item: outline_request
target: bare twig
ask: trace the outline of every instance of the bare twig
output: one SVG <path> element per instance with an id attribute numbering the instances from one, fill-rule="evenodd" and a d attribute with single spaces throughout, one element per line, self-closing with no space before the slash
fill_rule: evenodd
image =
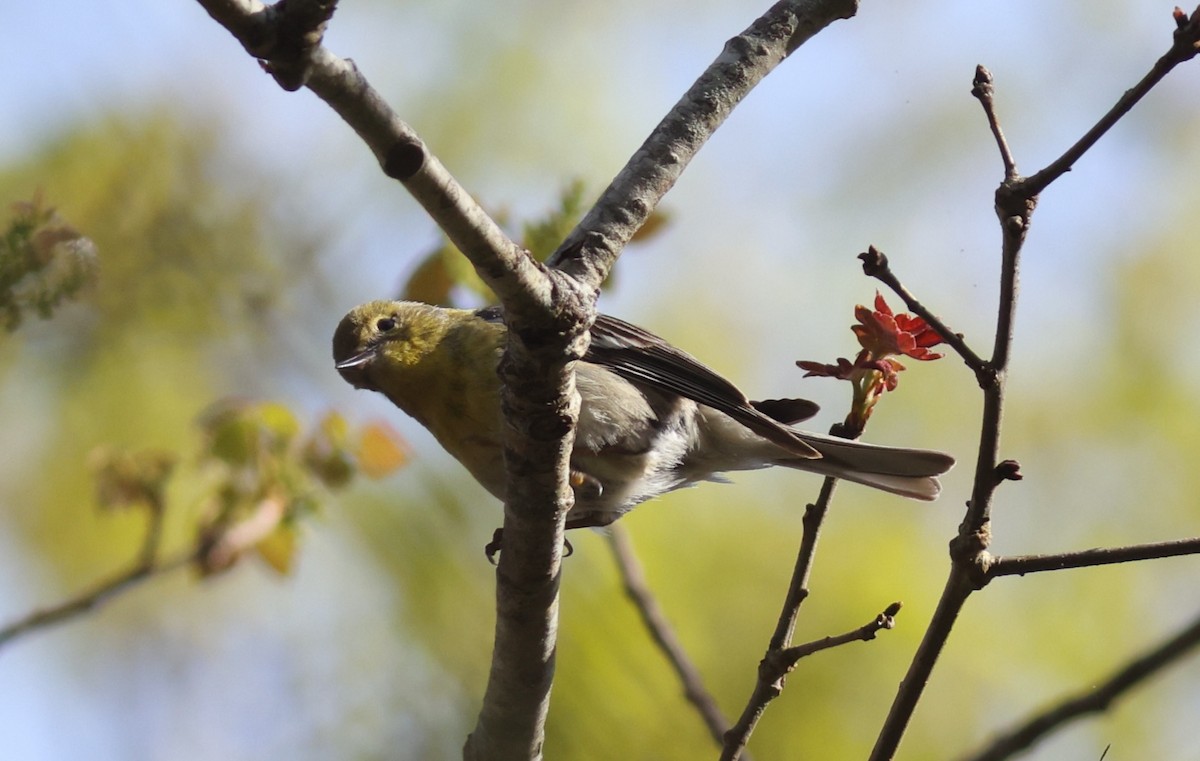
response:
<path id="1" fill-rule="evenodd" d="M 964 519 L 950 547 L 952 563 L 944 591 L 881 730 L 869 759 L 879 761 L 893 758 L 935 664 L 966 599 L 987 581 L 987 567 L 991 559 L 987 552 L 991 537 L 990 510 L 996 486 L 1008 478 L 998 460 L 1006 374 L 1012 344 L 1020 254 L 1040 192 L 1064 172 L 1175 65 L 1194 56 L 1200 33 L 1200 9 L 1189 19 L 1176 12 L 1177 29 L 1170 51 L 1157 62 L 1149 75 L 1118 101 L 1117 105 L 1086 135 L 1054 163 L 1032 177 L 1020 178 L 995 112 L 990 77 L 982 66 L 977 72 L 976 95 L 981 101 L 1005 163 L 1005 177 L 995 193 L 995 207 L 1002 233 L 1001 272 L 998 315 L 992 356 L 977 375 L 985 397 L 972 495 Z"/>
<path id="2" fill-rule="evenodd" d="M 800 659 L 821 651 L 853 642 L 873 640 L 879 631 L 893 629 L 895 625 L 895 618 L 903 605 L 899 602 L 894 602 L 871 621 L 856 629 L 840 635 L 827 637 L 780 651 L 781 660 L 789 664 L 789 671 Z"/>
<path id="3" fill-rule="evenodd" d="M 1191 653 L 1200 643 L 1200 617 L 1196 617 L 1190 624 L 1173 636 L 1137 657 L 1099 684 L 1091 683 L 1078 693 L 1045 710 L 1038 713 L 994 738 L 986 747 L 964 757 L 963 761 L 1003 761 L 1032 746 L 1047 735 L 1072 721 L 1090 714 L 1103 712 L 1135 687 Z"/>
<path id="4" fill-rule="evenodd" d="M 1023 180 L 1027 195 L 1036 195 L 1065 173 L 1110 129 L 1179 64 L 1188 61 L 1197 55 L 1200 42 L 1200 7 L 1188 17 L 1176 7 L 1174 15 L 1176 27 L 1171 48 L 1160 57 L 1145 76 L 1133 87 L 1125 92 L 1111 109 L 1082 137 L 1058 158 L 1042 170 Z"/>
<path id="5" fill-rule="evenodd" d="M 753 698 L 747 705 L 737 724 L 728 732 L 721 757 L 722 761 L 733 761 L 746 758 L 745 744 L 769 702 L 782 693 L 785 678 L 796 666 L 800 659 L 824 650 L 858 641 L 872 641 L 879 631 L 894 628 L 896 618 L 902 603 L 894 602 L 868 623 L 844 634 L 822 638 L 801 645 L 768 651 L 759 665 L 758 680 Z"/>
<path id="6" fill-rule="evenodd" d="M 923 305 L 900 281 L 891 269 L 886 255 L 874 246 L 869 246 L 868 251 L 857 256 L 863 263 L 863 269 L 865 274 L 878 280 L 886 285 L 904 301 L 909 310 L 918 315 L 937 331 L 947 345 L 951 347 L 977 375 L 987 371 L 987 363 L 974 352 L 966 343 L 962 334 L 953 330 L 940 318 Z"/>
<path id="7" fill-rule="evenodd" d="M 981 103 L 1001 156 L 1004 169 L 1005 180 L 1010 181 L 1016 179 L 1018 175 L 1016 163 L 1003 132 L 995 109 L 994 92 L 994 81 L 990 72 L 983 65 L 976 66 L 976 72 L 971 93 Z"/>
<path id="8" fill-rule="evenodd" d="M 169 573 L 187 565 L 195 559 L 195 549 L 176 555 L 165 561 L 158 560 L 162 535 L 162 529 L 165 506 L 159 504 L 148 507 L 148 524 L 138 555 L 138 560 L 131 568 L 61 603 L 36 611 L 0 629 L 0 648 L 22 636 L 44 628 L 68 621 L 73 618 L 96 609 L 101 605 L 153 577 Z"/>
<path id="9" fill-rule="evenodd" d="M 1087 567 L 1200 553 L 1200 537 L 1186 539 L 1110 548 L 1098 548 L 1075 552 L 1056 554 L 1012 556 L 994 556 L 987 565 L 987 578 L 1011 575 L 1023 575 L 1031 573 Z"/>
<path id="10" fill-rule="evenodd" d="M 825 478 L 816 502 L 807 506 L 802 521 L 803 532 L 788 591 L 774 632 L 768 646 L 768 650 L 780 650 L 789 646 L 794 632 L 800 607 L 809 595 L 809 582 L 820 532 L 837 484 L 837 479 Z"/>
<path id="11" fill-rule="evenodd" d="M 756 684 L 736 725 L 724 735 L 721 761 L 733 761 L 743 757 L 748 740 L 769 703 L 781 694 L 784 684 L 783 675 L 765 666 L 790 644 L 801 605 L 809 594 L 808 586 L 820 530 L 837 483 L 837 479 L 825 478 L 817 501 L 807 507 L 803 519 L 803 532 L 793 572 L 777 624 L 757 674 Z"/>
<path id="12" fill-rule="evenodd" d="M 656 645 L 661 649 L 683 685 L 685 697 L 697 709 L 715 741 L 720 744 L 730 724 L 717 705 L 715 699 L 705 686 L 698 670 L 684 650 L 673 629 L 645 580 L 644 572 L 627 532 L 622 524 L 616 523 L 608 528 L 607 536 L 627 595 L 637 610 Z"/>

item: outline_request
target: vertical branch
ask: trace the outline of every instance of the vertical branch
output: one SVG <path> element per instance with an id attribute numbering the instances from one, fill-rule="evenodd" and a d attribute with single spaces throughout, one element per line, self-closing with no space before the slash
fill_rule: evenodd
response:
<path id="1" fill-rule="evenodd" d="M 1175 28 L 1171 47 L 1134 88 L 1127 91 L 1093 128 L 1046 168 L 1028 178 L 1020 176 L 995 111 L 991 73 L 981 66 L 977 68 L 972 93 L 982 105 L 1003 161 L 1005 177 L 995 193 L 995 207 L 1002 234 L 1001 274 L 995 340 L 991 359 L 975 373 L 984 395 L 979 448 L 971 499 L 964 519 L 950 547 L 952 566 L 941 599 L 892 705 L 870 757 L 871 761 L 892 759 L 959 611 L 969 595 L 989 581 L 990 510 L 995 489 L 1004 480 L 1018 477 L 1019 467 L 1014 461 L 998 462 L 1006 376 L 1013 337 L 1018 288 L 1020 253 L 1041 191 L 1072 167 L 1077 160 L 1175 66 L 1196 56 L 1200 49 L 1200 8 L 1189 16 L 1176 7 L 1174 14 Z"/>
<path id="2" fill-rule="evenodd" d="M 934 614 L 902 682 L 870 756 L 871 761 L 884 761 L 893 757 L 960 611 L 971 593 L 982 586 L 986 579 L 987 549 L 991 542 L 990 511 L 994 491 L 1002 479 L 997 473 L 1006 376 L 1011 346 L 1018 291 L 1019 256 L 1038 196 L 1025 193 L 1016 172 L 1016 167 L 995 113 L 990 74 L 982 66 L 976 70 L 973 93 L 980 101 L 998 146 L 1004 165 L 1005 177 L 997 191 L 995 207 L 1002 231 L 1002 248 L 998 314 L 992 357 L 976 374 L 984 395 L 979 445 L 972 494 L 965 517 L 950 547 L 952 566 Z"/>

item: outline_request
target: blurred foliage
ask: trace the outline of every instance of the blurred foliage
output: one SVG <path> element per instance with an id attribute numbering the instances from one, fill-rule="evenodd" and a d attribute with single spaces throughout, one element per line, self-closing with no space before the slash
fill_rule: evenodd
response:
<path id="1" fill-rule="evenodd" d="M 208 473 L 206 505 L 200 527 L 199 568 L 205 575 L 229 569 L 245 551 L 253 549 L 281 574 L 291 571 L 298 548 L 297 524 L 318 509 L 324 491 L 345 488 L 359 471 L 377 479 L 404 465 L 407 458 L 402 440 L 385 425 L 376 423 L 353 435 L 342 415 L 328 412 L 309 435 L 301 437 L 301 423 L 289 408 L 279 403 L 249 403 L 229 399 L 215 405 L 199 419 L 205 442 L 196 460 L 197 470 Z"/>
<path id="2" fill-rule="evenodd" d="M 118 451 L 108 447 L 99 447 L 91 453 L 88 462 L 96 487 L 96 502 L 101 509 L 109 510 L 142 507 L 158 512 L 166 507 L 166 487 L 178 461 L 176 453 L 161 450 Z"/>
<path id="3" fill-rule="evenodd" d="M 12 206 L 13 217 L 7 230 L 0 240 L 0 311 L 4 316 L 4 327 L 10 332 L 19 327 L 26 311 L 32 310 L 43 318 L 48 318 L 56 307 L 95 279 L 97 258 L 94 244 L 62 219 L 52 207 L 45 207 L 41 193 L 36 193 L 31 202 L 15 202 Z"/>
<path id="4" fill-rule="evenodd" d="M 234 392 L 269 394 L 275 381 L 266 370 L 268 358 L 283 358 L 291 326 L 279 317 L 288 299 L 302 298 L 318 238 L 303 226 L 274 223 L 283 210 L 253 175 L 239 174 L 231 157 L 215 140 L 212 129 L 162 111 L 99 120 L 53 136 L 17 165 L 0 169 L 0 196 L 19 197 L 38 189 L 103 252 L 102 276 L 72 304 L 61 307 L 51 322 L 21 329 L 0 352 L 0 371 L 11 389 L 27 389 L 46 403 L 16 407 L 0 437 L 0 446 L 23 452 L 21 470 L 1 472 L 0 497 L 13 507 L 7 516 L 13 528 L 44 548 L 65 573 L 80 580 L 128 553 L 140 533 L 136 520 L 93 523 L 86 510 L 91 486 L 82 467 L 90 451 L 102 444 L 120 449 L 177 451 L 189 435 L 196 414 L 215 398 Z M 61 218 L 34 203 L 25 209 L 56 228 L 55 241 L 63 237 Z M 23 475 L 51 471 L 55 478 L 30 478 Z M 238 358 L 236 346 L 252 353 Z"/>

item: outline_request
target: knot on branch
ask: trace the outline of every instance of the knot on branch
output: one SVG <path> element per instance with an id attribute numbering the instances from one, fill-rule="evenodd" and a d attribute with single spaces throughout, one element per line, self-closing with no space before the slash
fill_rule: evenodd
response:
<path id="1" fill-rule="evenodd" d="M 888 259 L 884 253 L 872 245 L 869 247 L 867 252 L 859 254 L 857 258 L 863 263 L 863 270 L 865 275 L 878 278 L 882 275 L 890 271 Z"/>
<path id="2" fill-rule="evenodd" d="M 1011 459 L 1006 459 L 997 464 L 994 470 L 997 483 L 1004 481 L 1018 481 L 1023 479 L 1023 475 L 1020 471 L 1020 465 L 1018 461 Z"/>
<path id="3" fill-rule="evenodd" d="M 304 86 L 311 75 L 313 54 L 321 44 L 326 27 L 336 8 L 337 0 L 281 0 L 268 8 L 264 17 L 267 32 L 258 49 L 251 52 L 259 58 L 262 66 L 282 88 L 288 91 L 295 91 Z"/>
<path id="4" fill-rule="evenodd" d="M 977 382 L 980 388 L 986 392 L 996 387 L 1000 380 L 1000 373 L 990 362 L 977 367 L 975 373 Z"/>
<path id="5" fill-rule="evenodd" d="M 949 549 L 952 562 L 961 566 L 967 566 L 976 564 L 979 558 L 986 553 L 991 541 L 990 522 L 984 522 L 981 526 L 973 529 L 965 525 L 960 527 L 958 535 L 949 544 Z"/>
<path id="6" fill-rule="evenodd" d="M 1173 10 L 1173 17 L 1176 24 L 1176 29 L 1173 36 L 1174 40 L 1171 52 L 1179 62 L 1188 60 L 1200 53 L 1200 7 L 1189 16 L 1178 6 Z"/>
<path id="7" fill-rule="evenodd" d="M 414 137 L 410 139 L 401 139 L 391 145 L 387 150 L 382 163 L 383 170 L 388 177 L 403 182 L 412 178 L 424 165 L 426 154 L 425 146 Z"/>
<path id="8" fill-rule="evenodd" d="M 950 554 L 954 565 L 965 577 L 973 590 L 980 590 L 991 580 L 989 571 L 993 558 L 986 548 L 990 543 L 990 528 L 986 524 L 982 529 L 964 534 L 960 533 L 950 544 Z"/>
<path id="9" fill-rule="evenodd" d="M 1037 196 L 1039 189 L 1030 185 L 1028 178 L 1017 176 L 1002 181 L 997 189 L 994 198 L 996 212 L 1009 232 L 1023 232 L 1027 226 L 1037 203 Z"/>
<path id="10" fill-rule="evenodd" d="M 782 693 L 786 676 L 795 668 L 796 660 L 783 650 L 772 649 L 768 651 L 759 664 L 759 680 L 764 685 L 768 685 L 775 698 Z"/>

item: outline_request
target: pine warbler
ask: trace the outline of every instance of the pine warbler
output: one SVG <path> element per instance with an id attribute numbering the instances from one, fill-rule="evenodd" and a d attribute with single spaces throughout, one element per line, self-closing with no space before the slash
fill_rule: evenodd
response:
<path id="1" fill-rule="evenodd" d="M 936 451 L 878 446 L 799 431 L 789 426 L 814 414 L 817 406 L 804 400 L 787 399 L 752 402 L 730 382 L 653 334 L 620 320 L 601 315 L 594 325 L 588 352 L 575 368 L 581 406 L 571 461 L 571 481 L 576 497 L 566 528 L 605 526 L 645 500 L 704 480 L 721 481 L 721 473 L 779 465 L 851 481 L 915 499 L 933 500 L 941 489 L 936 476 L 952 468 L 954 458 Z M 351 310 L 338 325 L 332 342 L 336 369 L 353 387 L 381 392 L 425 427 L 492 494 L 503 500 L 506 478 L 502 449 L 502 418 L 497 364 L 505 343 L 506 328 L 497 307 L 476 311 L 442 308 L 414 302 L 374 301 Z"/>

